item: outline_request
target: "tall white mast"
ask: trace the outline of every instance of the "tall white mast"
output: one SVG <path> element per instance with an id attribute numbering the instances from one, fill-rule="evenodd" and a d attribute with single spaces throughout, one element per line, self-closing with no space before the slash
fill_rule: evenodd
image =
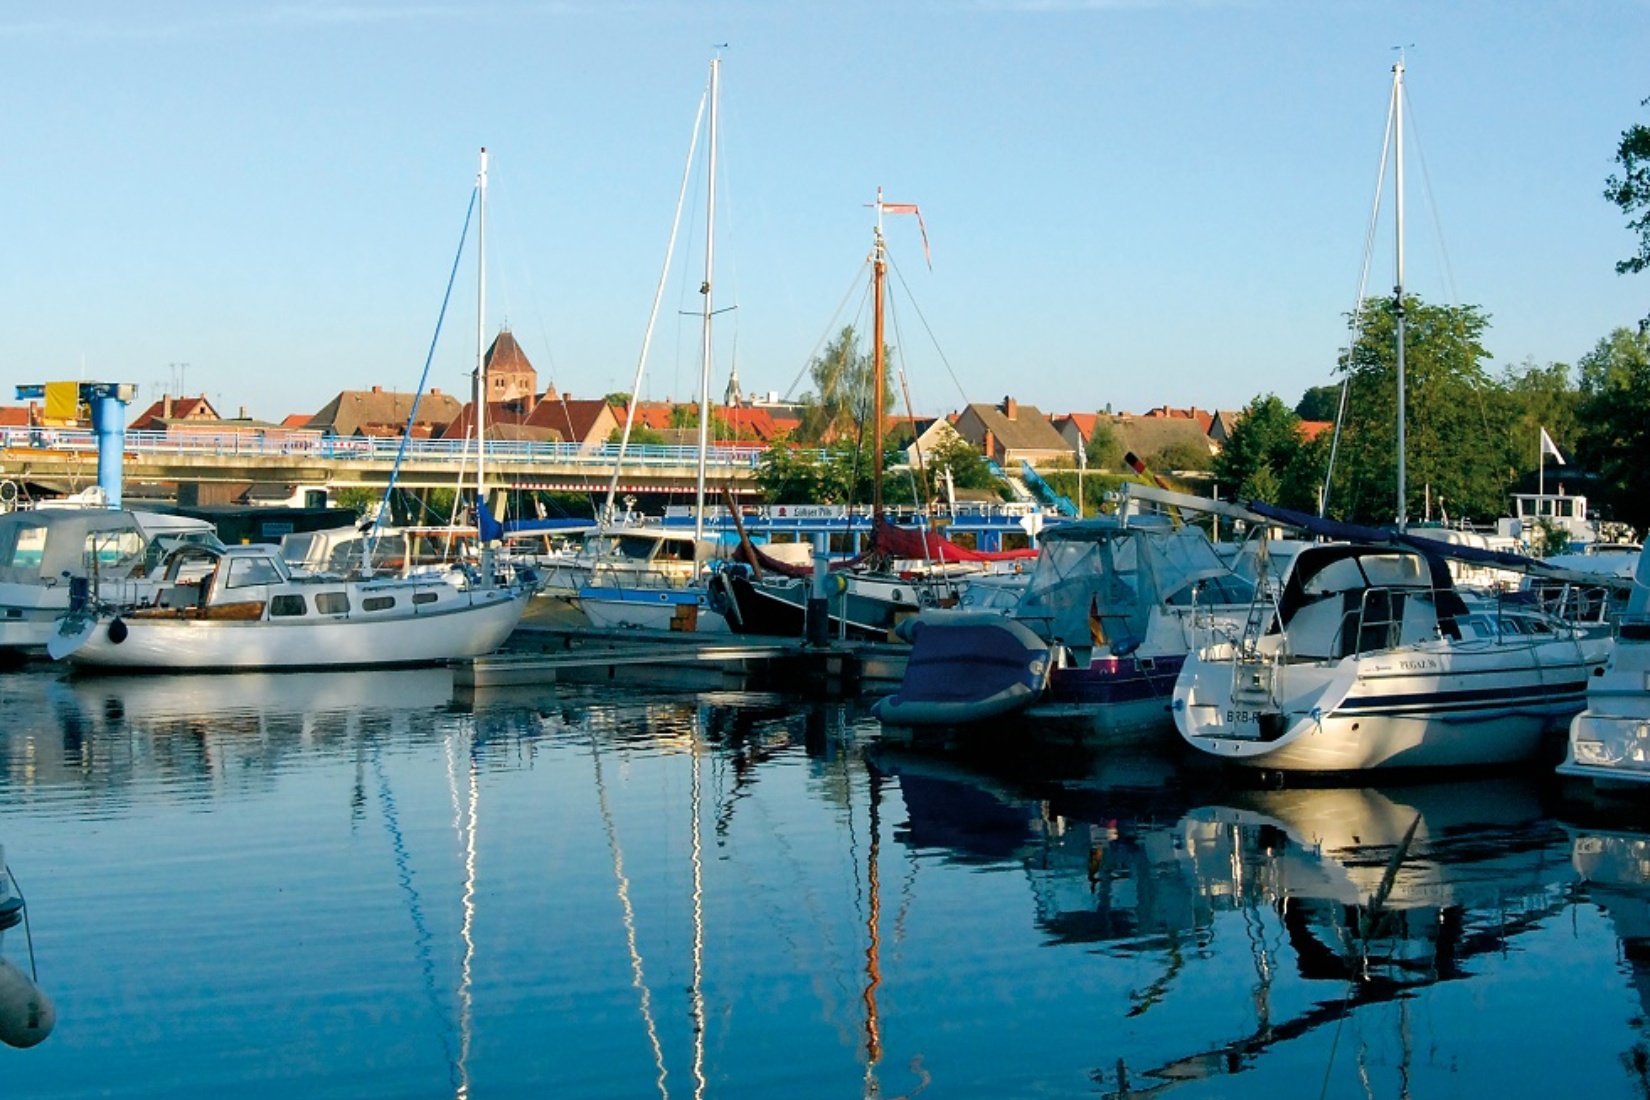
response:
<path id="1" fill-rule="evenodd" d="M 1401 533 L 1407 526 L 1406 491 L 1406 413 L 1404 259 L 1403 79 L 1404 66 L 1401 54 L 1394 68 L 1393 102 L 1395 149 L 1395 199 L 1396 245 L 1395 276 L 1396 384 L 1397 406 L 1396 429 L 1397 459 L 1397 501 L 1396 526 Z"/>
<path id="2" fill-rule="evenodd" d="M 713 288 L 719 62 L 719 57 L 713 57 L 710 66 L 710 107 L 707 138 L 707 213 L 704 281 L 701 288 L 702 300 L 702 360 L 695 517 L 695 544 L 703 539 L 706 483 L 706 466 L 711 414 L 710 389 L 712 350 Z"/>
<path id="3" fill-rule="evenodd" d="M 477 179 L 478 199 L 478 302 L 476 338 L 476 364 L 474 376 L 475 429 L 477 446 L 476 481 L 478 531 L 481 505 L 485 500 L 485 471 L 484 438 L 485 409 L 488 392 L 485 361 L 486 257 L 486 214 L 487 152 L 483 147 L 480 152 L 480 166 Z"/>

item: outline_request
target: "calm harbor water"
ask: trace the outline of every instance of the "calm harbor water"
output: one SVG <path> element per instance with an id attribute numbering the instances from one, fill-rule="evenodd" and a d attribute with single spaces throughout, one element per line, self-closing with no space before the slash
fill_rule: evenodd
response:
<path id="1" fill-rule="evenodd" d="M 894 749 L 851 707 L 741 694 L 672 695 L 557 687 L 458 697 L 446 671 L 71 679 L 48 667 L 0 672 L 0 841 L 27 897 L 35 965 L 59 1012 L 55 1033 L 33 1050 L 0 1049 L 0 1094 L 9 1097 L 895 1097 L 1646 1096 L 1650 1091 L 1650 822 L 1563 803 L 1540 776 L 1356 790 L 1243 790 L 1170 757 L 964 761 Z M 26 971 L 29 948 L 20 928 L 2 934 L 0 954 Z"/>

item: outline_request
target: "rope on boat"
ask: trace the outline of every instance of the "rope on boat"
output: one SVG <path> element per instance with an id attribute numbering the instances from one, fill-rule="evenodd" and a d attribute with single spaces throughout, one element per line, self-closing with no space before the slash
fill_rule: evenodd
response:
<path id="1" fill-rule="evenodd" d="M 22 913 L 22 920 L 30 966 L 31 979 L 38 985 L 38 977 L 27 903 L 22 889 L 9 865 L 0 868 L 11 881 L 13 890 L 16 894 L 21 905 Z"/>

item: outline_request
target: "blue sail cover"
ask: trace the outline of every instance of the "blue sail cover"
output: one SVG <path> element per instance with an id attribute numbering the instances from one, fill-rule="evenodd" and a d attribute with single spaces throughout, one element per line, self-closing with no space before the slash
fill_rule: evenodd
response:
<path id="1" fill-rule="evenodd" d="M 1590 585 L 1624 587 L 1631 586 L 1631 578 L 1621 578 L 1552 566 L 1539 560 L 1511 552 L 1445 542 L 1395 530 L 1346 523 L 1278 507 L 1256 500 L 1245 506 L 1258 515 L 1317 536 L 1344 541 L 1403 547 L 1426 555 Z"/>

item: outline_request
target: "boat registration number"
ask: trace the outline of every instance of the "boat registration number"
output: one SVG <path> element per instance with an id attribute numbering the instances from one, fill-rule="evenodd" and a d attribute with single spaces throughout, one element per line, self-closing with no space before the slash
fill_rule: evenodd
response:
<path id="1" fill-rule="evenodd" d="M 1221 732 L 1223 736 L 1252 739 L 1258 738 L 1260 734 L 1259 720 L 1262 712 L 1257 710 L 1237 709 L 1229 709 L 1224 712 L 1224 724 L 1227 728 Z"/>

